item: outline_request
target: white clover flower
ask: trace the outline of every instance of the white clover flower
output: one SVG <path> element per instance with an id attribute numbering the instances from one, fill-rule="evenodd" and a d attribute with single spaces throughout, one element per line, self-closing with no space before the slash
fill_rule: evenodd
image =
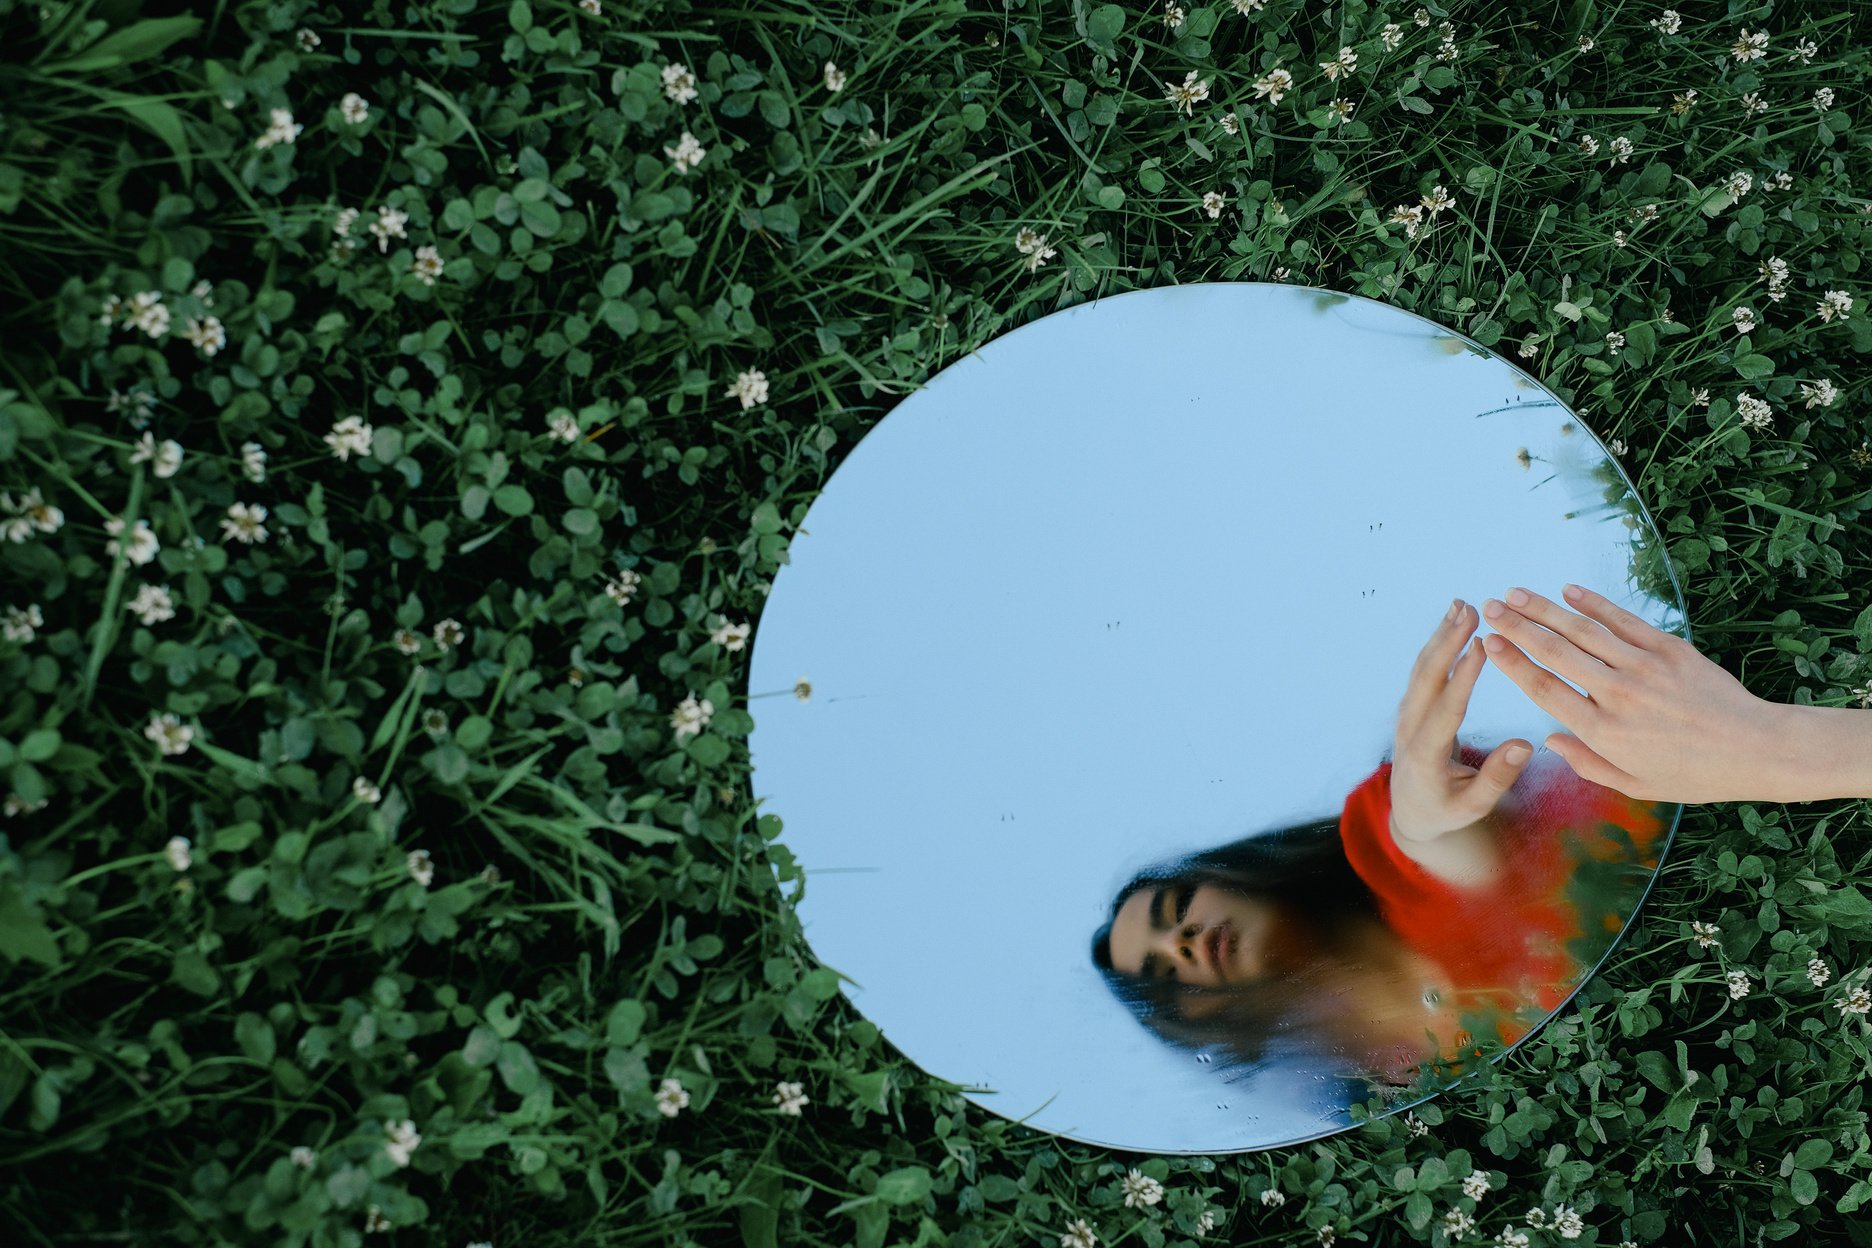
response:
<path id="1" fill-rule="evenodd" d="M 1766 429 L 1772 427 L 1772 409 L 1765 400 L 1744 392 L 1738 394 L 1736 402 L 1742 425 L 1746 428 Z"/>
<path id="2" fill-rule="evenodd" d="M 666 1118 L 673 1118 L 690 1103 L 690 1095 L 682 1087 L 679 1081 L 673 1078 L 663 1079 L 655 1096 L 658 1110 Z"/>
<path id="3" fill-rule="evenodd" d="M 393 634 L 392 641 L 393 646 L 403 655 L 413 655 L 419 653 L 421 649 L 421 640 L 418 634 L 407 628 L 400 628 Z"/>
<path id="4" fill-rule="evenodd" d="M 571 412 L 562 409 L 549 416 L 549 435 L 569 443 L 576 442 L 580 435 L 577 419 Z"/>
<path id="5" fill-rule="evenodd" d="M 1287 1199 L 1283 1191 L 1278 1188 L 1269 1188 L 1261 1193 L 1259 1199 L 1263 1205 L 1272 1208 L 1283 1206 Z"/>
<path id="6" fill-rule="evenodd" d="M 1612 241 L 1616 247 L 1623 248 L 1628 246 L 1628 237 L 1625 231 L 1618 230 L 1613 232 Z"/>
<path id="7" fill-rule="evenodd" d="M 149 626 L 172 619 L 176 614 L 171 593 L 167 587 L 143 583 L 125 609 L 137 616 L 142 624 Z"/>
<path id="8" fill-rule="evenodd" d="M 1595 40 L 1591 35 L 1583 34 L 1578 38 L 1577 45 L 1580 52 L 1585 53 L 1592 51 L 1596 44 Z"/>
<path id="9" fill-rule="evenodd" d="M 6 640 L 27 643 L 35 639 L 37 629 L 43 627 L 44 622 L 40 607 L 35 603 L 23 609 L 12 606 L 6 608 L 4 617 L 0 619 L 0 633 Z"/>
<path id="10" fill-rule="evenodd" d="M 1848 314 L 1854 305 L 1854 301 L 1848 292 L 1841 290 L 1828 290 L 1821 301 L 1816 304 L 1817 313 L 1823 321 L 1829 322 L 1836 318 L 1843 320 L 1849 319 Z"/>
<path id="11" fill-rule="evenodd" d="M 444 263 L 436 246 L 432 245 L 425 245 L 418 248 L 411 266 L 411 272 L 427 286 L 433 287 L 444 270 Z"/>
<path id="12" fill-rule="evenodd" d="M 1198 71 L 1190 70 L 1182 84 L 1165 83 L 1166 91 L 1166 99 L 1185 111 L 1186 116 L 1193 116 L 1194 105 L 1209 98 L 1209 84 L 1206 80 L 1198 81 Z"/>
<path id="13" fill-rule="evenodd" d="M 1327 105 L 1327 111 L 1337 123 L 1343 124 L 1350 120 L 1355 109 L 1356 105 L 1352 100 L 1342 97 L 1336 98 Z"/>
<path id="14" fill-rule="evenodd" d="M 1610 161 L 1614 164 L 1628 163 L 1634 153 L 1634 145 L 1631 139 L 1625 136 L 1618 136 L 1610 140 Z"/>
<path id="15" fill-rule="evenodd" d="M 1541 334 L 1530 334 L 1525 337 L 1518 349 L 1517 354 L 1523 359 L 1532 359 L 1536 357 L 1540 349 Z"/>
<path id="16" fill-rule="evenodd" d="M 1157 1205 L 1163 1198 L 1164 1190 L 1159 1181 L 1146 1175 L 1134 1168 L 1130 1170 L 1121 1182 L 1125 1207 L 1132 1208 Z"/>
<path id="17" fill-rule="evenodd" d="M 29 530 L 47 533 L 57 532 L 64 524 L 64 514 L 61 509 L 44 501 L 40 488 L 35 486 L 26 492 L 19 504 L 17 519 L 25 524 Z M 9 509 L 13 505 L 9 495 L 0 494 L 0 500 L 4 500 Z M 25 541 L 23 536 L 13 540 Z"/>
<path id="18" fill-rule="evenodd" d="M 1084 1218 L 1073 1220 L 1059 1237 L 1060 1248 L 1095 1248 L 1098 1242 L 1096 1234 Z"/>
<path id="19" fill-rule="evenodd" d="M 242 444 L 242 473 L 250 482 L 259 483 L 265 480 L 266 472 L 267 454 L 263 446 L 257 442 L 249 441 Z"/>
<path id="20" fill-rule="evenodd" d="M 1277 67 L 1251 83 L 1257 98 L 1266 98 L 1270 105 L 1279 105 L 1287 92 L 1293 88 L 1294 82 L 1292 74 L 1284 68 Z"/>
<path id="21" fill-rule="evenodd" d="M 1660 34 L 1669 35 L 1678 33 L 1681 27 L 1681 15 L 1676 11 L 1667 9 L 1657 18 L 1652 20 L 1648 23 L 1658 30 Z"/>
<path id="22" fill-rule="evenodd" d="M 1738 99 L 1746 118 L 1768 110 L 1769 105 L 1758 92 L 1746 92 Z"/>
<path id="23" fill-rule="evenodd" d="M 643 578 L 639 573 L 629 569 L 622 569 L 606 585 L 604 591 L 618 606 L 625 606 L 630 602 Z"/>
<path id="24" fill-rule="evenodd" d="M 1810 64 L 1819 50 L 1817 43 L 1803 37 L 1797 42 L 1793 56 L 1797 57 L 1805 64 Z"/>
<path id="25" fill-rule="evenodd" d="M 1231 136 L 1239 135 L 1239 121 L 1233 112 L 1221 109 L 1218 122 L 1224 132 Z"/>
<path id="26" fill-rule="evenodd" d="M 355 208 L 345 208 L 339 212 L 335 219 L 332 227 L 334 235 L 341 238 L 347 237 L 361 214 L 360 210 Z"/>
<path id="27" fill-rule="evenodd" d="M 161 302 L 163 295 L 156 291 L 146 291 L 131 295 L 126 316 L 126 325 L 141 330 L 152 338 L 159 338 L 168 333 L 171 321 L 171 310 Z"/>
<path id="28" fill-rule="evenodd" d="M 835 63 L 828 60 L 823 66 L 823 83 L 829 93 L 836 93 L 843 89 L 847 81 L 847 75 L 837 67 Z"/>
<path id="29" fill-rule="evenodd" d="M 1432 217 L 1455 204 L 1455 200 L 1442 185 L 1437 185 L 1427 194 L 1423 196 L 1421 201 L 1423 209 Z"/>
<path id="30" fill-rule="evenodd" d="M 296 33 L 296 41 L 300 49 L 305 52 L 310 52 L 316 49 L 323 42 L 318 35 L 308 28 L 301 28 Z"/>
<path id="31" fill-rule="evenodd" d="M 1736 171 L 1724 182 L 1724 189 L 1733 199 L 1739 199 L 1749 193 L 1753 186 L 1753 177 L 1746 171 Z"/>
<path id="32" fill-rule="evenodd" d="M 194 735 L 193 728 L 180 722 L 179 718 L 173 713 L 164 712 L 153 716 L 143 734 L 158 746 L 163 755 L 174 755 L 186 752 Z"/>
<path id="33" fill-rule="evenodd" d="M 365 455 L 370 452 L 374 431 L 374 427 L 365 423 L 361 417 L 353 415 L 340 419 L 323 439 L 341 461 L 348 461 L 351 454 Z"/>
<path id="34" fill-rule="evenodd" d="M 1833 107 L 1835 100 L 1835 93 L 1831 87 L 1820 87 L 1815 92 L 1812 100 L 1813 106 L 1817 111 L 1824 112 Z"/>
<path id="35" fill-rule="evenodd" d="M 681 175 L 698 166 L 706 156 L 706 150 L 691 132 L 685 129 L 675 147 L 664 146 L 664 153 L 671 161 L 675 172 Z"/>
<path id="36" fill-rule="evenodd" d="M 1028 256 L 1027 267 L 1030 272 L 1036 271 L 1038 267 L 1057 254 L 1056 250 L 1047 244 L 1047 237 L 1035 231 L 1030 227 L 1022 227 L 1016 233 L 1014 245 L 1019 252 Z"/>
<path id="37" fill-rule="evenodd" d="M 293 144 L 298 136 L 304 129 L 303 125 L 295 124 L 290 109 L 276 108 L 270 111 L 270 123 L 268 128 L 255 142 L 254 147 L 264 150 L 280 143 Z"/>
<path id="38" fill-rule="evenodd" d="M 265 541 L 269 535 L 263 523 L 269 514 L 268 509 L 262 504 L 245 504 L 237 502 L 229 507 L 227 515 L 221 522 L 224 540 L 235 540 L 249 545 Z"/>
<path id="39" fill-rule="evenodd" d="M 1843 1017 L 1855 1015 L 1863 1016 L 1872 1010 L 1872 993 L 1864 987 L 1854 987 L 1846 997 L 1836 1002 L 1836 1007 Z"/>
<path id="40" fill-rule="evenodd" d="M 1817 956 L 1809 960 L 1806 973 L 1811 983 L 1817 988 L 1823 987 L 1831 979 L 1831 972 L 1825 961 Z"/>
<path id="41" fill-rule="evenodd" d="M 139 566 L 146 565 L 153 560 L 160 546 L 146 519 L 138 519 L 130 532 L 126 541 L 110 540 L 105 547 L 106 555 L 115 558 L 119 553 L 120 545 L 129 561 Z M 104 528 L 115 539 L 124 535 L 125 523 L 121 517 L 112 517 L 105 521 Z"/>
<path id="42" fill-rule="evenodd" d="M 290 1157 L 291 1164 L 300 1168 L 310 1170 L 316 1166 L 317 1159 L 314 1150 L 306 1146 L 296 1146 L 291 1150 Z"/>
<path id="43" fill-rule="evenodd" d="M 365 1234 L 384 1233 L 390 1231 L 394 1225 L 383 1212 L 380 1206 L 374 1203 L 368 1203 L 364 1229 Z"/>
<path id="44" fill-rule="evenodd" d="M 1342 46 L 1334 60 L 1319 63 L 1319 68 L 1328 80 L 1335 80 L 1343 75 L 1349 75 L 1355 71 L 1358 58 L 1356 50 L 1349 46 Z"/>
<path id="45" fill-rule="evenodd" d="M 749 622 L 728 623 L 724 617 L 721 623 L 710 635 L 710 640 L 730 652 L 737 652 L 744 649 L 751 630 Z"/>
<path id="46" fill-rule="evenodd" d="M 432 637 L 436 645 L 444 651 L 448 651 L 462 644 L 466 636 L 464 626 L 452 618 L 446 618 L 434 626 Z"/>
<path id="47" fill-rule="evenodd" d="M 343 95 L 340 104 L 341 115 L 346 122 L 352 125 L 361 125 L 367 120 L 369 113 L 369 103 L 360 95 L 354 92 Z"/>
<path id="48" fill-rule="evenodd" d="M 1823 379 L 1816 383 L 1801 383 L 1801 395 L 1807 408 L 1832 406 L 1838 396 L 1838 392 L 1833 382 L 1827 379 Z"/>
<path id="49" fill-rule="evenodd" d="M 1386 51 L 1394 51 L 1401 45 L 1403 38 L 1403 32 L 1401 26 L 1396 23 L 1387 23 L 1380 32 L 1380 40 Z"/>
<path id="50" fill-rule="evenodd" d="M 407 875 L 425 889 L 432 884 L 434 869 L 431 852 L 425 849 L 416 849 L 407 854 L 405 864 Z"/>
<path id="51" fill-rule="evenodd" d="M 1461 1187 L 1464 1195 L 1478 1202 L 1486 1196 L 1491 1187 L 1488 1173 L 1475 1168 L 1462 1182 Z"/>
<path id="52" fill-rule="evenodd" d="M 1444 1214 L 1443 1225 L 1447 1235 L 1452 1239 L 1465 1235 L 1476 1226 L 1474 1218 L 1465 1211 L 1452 1208 Z"/>
<path id="53" fill-rule="evenodd" d="M 189 838 L 177 835 L 170 838 L 165 847 L 164 853 L 169 865 L 178 873 L 186 871 L 193 865 L 190 850 L 192 843 Z"/>
<path id="54" fill-rule="evenodd" d="M 1219 218 L 1224 208 L 1226 202 L 1225 198 L 1221 193 L 1212 190 L 1205 193 L 1202 199 L 1202 208 L 1212 220 Z"/>
<path id="55" fill-rule="evenodd" d="M 698 97 L 697 80 L 691 71 L 683 63 L 672 63 L 664 66 L 661 72 L 662 85 L 667 98 L 678 104 L 684 104 Z"/>
<path id="56" fill-rule="evenodd" d="M 1579 1238 L 1584 1231 L 1585 1225 L 1582 1217 L 1577 1211 L 1562 1204 L 1556 1207 L 1553 1222 L 1553 1226 L 1563 1240 Z"/>
<path id="57" fill-rule="evenodd" d="M 1497 1234 L 1496 1243 L 1500 1248 L 1529 1248 L 1530 1239 L 1527 1234 L 1510 1225 Z"/>
<path id="58" fill-rule="evenodd" d="M 1265 9 L 1269 0 L 1231 0 L 1232 7 L 1241 15 L 1245 17 Z"/>
<path id="59" fill-rule="evenodd" d="M 1446 37 L 1439 45 L 1436 54 L 1436 59 L 1448 62 L 1458 59 L 1459 53 L 1458 45 L 1453 37 Z"/>
<path id="60" fill-rule="evenodd" d="M 1609 349 L 1610 354 L 1615 357 L 1620 354 L 1626 343 L 1625 335 L 1618 331 L 1610 331 L 1605 336 L 1605 341 Z"/>
<path id="61" fill-rule="evenodd" d="M 1744 27 L 1732 47 L 1733 56 L 1739 63 L 1764 58 L 1769 37 L 1766 31 L 1759 31 L 1752 34 Z"/>
<path id="62" fill-rule="evenodd" d="M 225 328 L 217 317 L 210 315 L 204 318 L 189 318 L 181 335 L 203 352 L 205 356 L 212 357 L 225 347 L 227 339 Z"/>
<path id="63" fill-rule="evenodd" d="M 780 1114 L 797 1117 L 801 1116 L 803 1107 L 809 1103 L 809 1099 L 804 1093 L 802 1083 L 781 1081 L 777 1085 L 772 1100 Z"/>
<path id="64" fill-rule="evenodd" d="M 352 787 L 352 793 L 359 802 L 366 804 L 375 804 L 381 801 L 382 795 L 380 788 L 363 776 L 359 776 L 354 779 Z"/>
<path id="65" fill-rule="evenodd" d="M 1432 16 L 1426 8 L 1420 7 L 1413 13 L 1413 20 L 1416 25 L 1420 27 L 1426 27 L 1431 24 Z"/>
<path id="66" fill-rule="evenodd" d="M 411 1155 L 422 1139 L 413 1122 L 407 1119 L 399 1123 L 387 1119 L 384 1124 L 389 1140 L 385 1147 L 386 1152 L 397 1167 L 408 1167 Z"/>
<path id="67" fill-rule="evenodd" d="M 671 715 L 671 723 L 674 730 L 676 741 L 680 744 L 685 737 L 698 735 L 710 721 L 714 710 L 712 702 L 706 699 L 699 700 L 691 692 Z"/>
<path id="68" fill-rule="evenodd" d="M 1745 335 L 1754 331 L 1757 327 L 1757 322 L 1752 308 L 1745 306 L 1735 308 L 1732 312 L 1732 318 L 1733 326 L 1737 333 Z"/>
<path id="69" fill-rule="evenodd" d="M 153 476 L 166 479 L 174 476 L 179 469 L 184 453 L 180 444 L 173 440 L 166 440 L 158 447 L 152 434 L 145 431 L 130 454 L 129 461 L 131 465 L 151 462 Z"/>
<path id="70" fill-rule="evenodd" d="M 407 239 L 405 228 L 408 221 L 408 213 L 385 205 L 381 205 L 376 219 L 367 226 L 368 231 L 377 238 L 380 246 L 380 253 L 387 253 L 390 238 Z"/>
<path id="71" fill-rule="evenodd" d="M 1672 115 L 1681 116 L 1687 113 L 1694 104 L 1700 93 L 1695 89 L 1690 89 L 1682 93 L 1674 93 L 1671 108 Z"/>
<path id="72" fill-rule="evenodd" d="M 1617 457 L 1623 457 L 1628 449 L 1626 442 L 1619 438 L 1613 438 L 1608 441 L 1606 445 L 1611 454 Z"/>
<path id="73" fill-rule="evenodd" d="M 596 16 L 600 15 L 602 10 L 601 0 L 578 0 L 578 7 L 589 15 Z"/>
<path id="74" fill-rule="evenodd" d="M 739 399 L 743 411 L 768 400 L 769 388 L 766 375 L 760 369 L 747 369 L 740 372 L 724 393 L 724 397 Z"/>
<path id="75" fill-rule="evenodd" d="M 1711 401 L 1709 388 L 1705 387 L 1694 392 L 1692 399 L 1692 405 L 1698 407 L 1707 407 Z M 1718 930 L 1711 924 L 1710 928 L 1712 932 Z"/>
<path id="76" fill-rule="evenodd" d="M 1730 998 L 1738 1000 L 1747 996 L 1751 990 L 1750 980 L 1746 972 L 1739 970 L 1734 970 L 1727 973 L 1726 977 L 1728 991 Z"/>
<path id="77" fill-rule="evenodd" d="M 1197 1235 L 1207 1235 L 1214 1229 L 1218 1221 L 1218 1211 L 1213 1209 L 1205 1209 L 1196 1220 L 1194 1229 Z"/>
<path id="78" fill-rule="evenodd" d="M 1413 1112 L 1407 1112 L 1404 1120 L 1408 1136 L 1412 1138 L 1419 1138 L 1427 1134 L 1429 1129 L 1428 1125 L 1417 1118 Z"/>
<path id="79" fill-rule="evenodd" d="M 1180 28 L 1184 23 L 1186 16 L 1185 11 L 1171 0 L 1166 0 L 1165 8 L 1162 19 L 1167 28 L 1174 30 Z"/>
<path id="80" fill-rule="evenodd" d="M 1578 141 L 1578 146 L 1582 154 L 1587 157 L 1596 156 L 1601 147 L 1598 139 L 1590 134 L 1584 134 Z"/>
<path id="81" fill-rule="evenodd" d="M 449 720 L 447 714 L 438 708 L 429 708 L 423 712 L 420 722 L 425 733 L 435 738 L 439 738 L 447 734 L 449 727 Z"/>
<path id="82" fill-rule="evenodd" d="M 1793 184 L 1793 175 L 1789 172 L 1784 170 L 1775 172 L 1766 180 L 1765 185 L 1775 190 L 1786 190 L 1791 188 Z"/>
<path id="83" fill-rule="evenodd" d="M 1400 205 L 1392 210 L 1387 223 L 1404 226 L 1407 237 L 1414 239 L 1422 226 L 1424 209 L 1421 205 Z"/>

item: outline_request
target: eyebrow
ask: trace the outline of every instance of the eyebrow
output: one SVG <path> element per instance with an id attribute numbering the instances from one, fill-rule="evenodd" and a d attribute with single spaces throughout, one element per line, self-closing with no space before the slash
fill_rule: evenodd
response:
<path id="1" fill-rule="evenodd" d="M 1163 904 L 1169 891 L 1166 886 L 1159 885 L 1149 903 L 1148 912 L 1153 932 L 1164 930 L 1170 925 L 1162 916 Z M 1154 954 L 1147 954 L 1140 965 L 1140 975 L 1146 978 L 1158 978 L 1154 973 L 1156 958 Z"/>

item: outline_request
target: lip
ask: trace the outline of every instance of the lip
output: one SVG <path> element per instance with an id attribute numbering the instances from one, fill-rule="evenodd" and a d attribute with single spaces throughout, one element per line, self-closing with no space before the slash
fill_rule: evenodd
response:
<path id="1" fill-rule="evenodd" d="M 1205 950 L 1212 970 L 1220 979 L 1223 975 L 1223 961 L 1230 942 L 1230 934 L 1225 926 L 1217 926 L 1205 942 Z"/>

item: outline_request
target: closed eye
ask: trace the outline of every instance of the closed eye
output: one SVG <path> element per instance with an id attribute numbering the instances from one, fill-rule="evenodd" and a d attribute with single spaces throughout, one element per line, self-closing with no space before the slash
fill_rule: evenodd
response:
<path id="1" fill-rule="evenodd" d="M 1175 962 L 1167 963 L 1159 974 L 1156 954 L 1149 954 L 1144 959 L 1139 970 L 1143 977 L 1174 980 L 1178 977 Z M 1191 905 L 1196 886 L 1192 884 L 1186 884 L 1177 890 L 1173 922 L 1179 924 L 1183 922 Z M 1165 890 L 1161 890 L 1152 902 L 1153 927 L 1161 931 L 1167 926 L 1157 916 L 1161 914 L 1163 895 Z"/>

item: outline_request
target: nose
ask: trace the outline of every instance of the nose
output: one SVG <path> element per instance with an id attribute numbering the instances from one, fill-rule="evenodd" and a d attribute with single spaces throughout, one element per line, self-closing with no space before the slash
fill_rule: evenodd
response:
<path id="1" fill-rule="evenodd" d="M 1163 934 L 1163 953 L 1184 970 L 1207 970 L 1200 953 L 1198 943 L 1204 927 L 1200 922 L 1188 922 Z"/>

